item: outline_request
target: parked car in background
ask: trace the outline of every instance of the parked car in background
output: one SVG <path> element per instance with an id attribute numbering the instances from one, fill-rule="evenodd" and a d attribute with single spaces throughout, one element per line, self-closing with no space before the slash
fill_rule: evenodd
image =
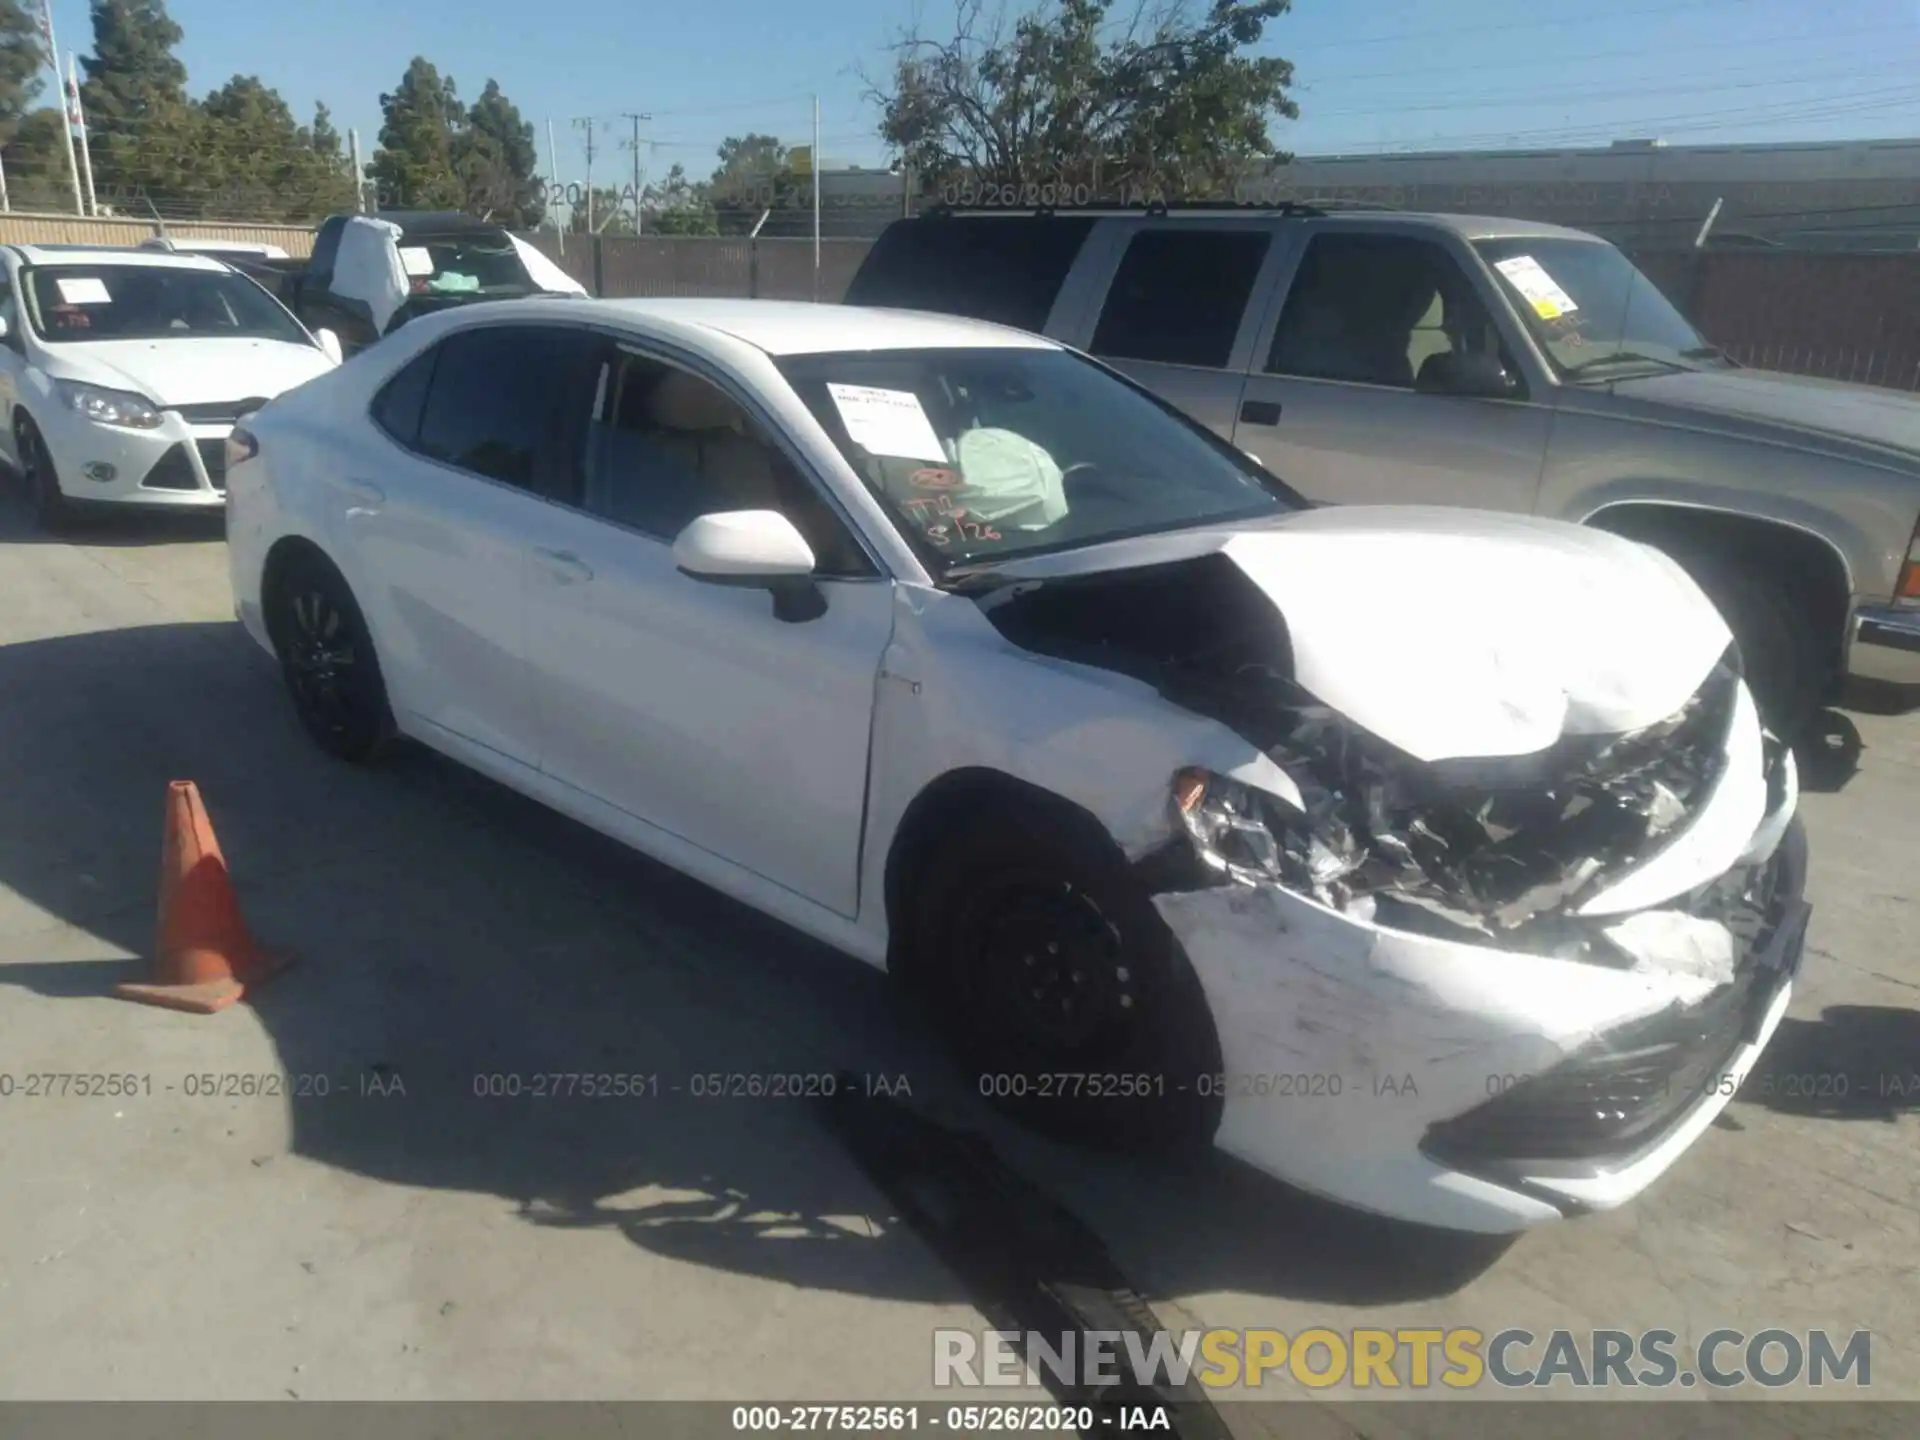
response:
<path id="1" fill-rule="evenodd" d="M 39 523 L 54 529 L 88 506 L 216 508 L 224 504 L 226 439 L 236 420 L 338 363 L 335 356 L 258 284 L 213 258 L 123 249 L 15 245 L 0 247 L 0 402 L 7 419 L 0 448 L 25 483 Z"/>
<path id="2" fill-rule="evenodd" d="M 266 243 L 211 239 L 156 236 L 141 242 L 137 248 L 180 254 L 205 254 L 229 260 L 244 258 L 256 260 L 287 260 L 292 258 L 283 247 Z"/>
<path id="3" fill-rule="evenodd" d="M 344 355 L 351 355 L 423 314 L 477 301 L 527 298 L 540 295 L 584 295 L 586 290 L 536 248 L 498 225 L 458 212 L 391 211 L 372 216 L 342 214 L 329 217 L 318 227 L 311 256 L 305 261 L 260 262 L 242 267 L 269 286 L 310 328 L 338 334 Z"/>
<path id="4" fill-rule="evenodd" d="M 1792 754 L 1764 736 L 1723 620 L 1684 570 L 1653 549 L 1560 522 L 1429 507 L 1312 507 L 1250 458 L 1117 373 L 1040 337 L 967 320 L 774 301 L 527 301 L 428 316 L 234 431 L 228 535 L 236 613 L 278 664 L 303 727 L 332 756 L 366 761 L 396 729 L 910 982 L 924 994 L 980 1092 L 1052 1132 L 1134 1145 L 1211 1141 L 1279 1177 L 1354 1205 L 1437 1225 L 1497 1232 L 1624 1202 L 1673 1164 L 1719 1112 L 1780 1021 L 1805 937 L 1804 851 Z"/>
<path id="5" fill-rule="evenodd" d="M 1687 567 L 1730 621 L 1763 713 L 1780 733 L 1797 734 L 1845 675 L 1920 684 L 1920 400 L 1898 393 L 1748 370 L 1724 358 L 1617 248 L 1588 234 L 1543 224 L 1476 217 L 1289 208 L 1265 212 L 1199 207 L 1175 211 L 943 212 L 893 223 L 875 244 L 848 291 L 846 301 L 976 316 L 1040 332 L 1113 364 L 1260 460 L 1314 500 L 1337 503 L 1412 502 L 1506 510 L 1570 520 L 1658 546 Z"/>

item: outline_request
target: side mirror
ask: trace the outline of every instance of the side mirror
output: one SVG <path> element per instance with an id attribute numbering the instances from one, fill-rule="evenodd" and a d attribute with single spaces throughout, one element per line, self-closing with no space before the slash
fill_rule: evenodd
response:
<path id="1" fill-rule="evenodd" d="M 673 548 L 674 562 L 683 573 L 704 582 L 770 590 L 776 618 L 791 624 L 814 619 L 826 612 L 826 599 L 812 579 L 817 559 L 804 537 L 785 515 L 768 509 L 709 513 L 694 520 L 676 538 Z"/>
<path id="2" fill-rule="evenodd" d="M 315 333 L 315 338 L 323 351 L 336 364 L 342 363 L 343 356 L 341 343 L 337 334 L 332 330 L 323 328 Z"/>
<path id="3" fill-rule="evenodd" d="M 1506 399 L 1520 394 L 1520 383 L 1497 355 L 1482 353 L 1445 353 L 1431 356 L 1423 363 L 1416 380 L 1416 391 L 1467 397 Z"/>

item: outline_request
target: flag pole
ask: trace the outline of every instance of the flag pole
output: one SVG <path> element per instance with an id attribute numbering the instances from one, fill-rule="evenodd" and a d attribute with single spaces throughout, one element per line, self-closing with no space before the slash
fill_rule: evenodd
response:
<path id="1" fill-rule="evenodd" d="M 77 57 L 69 51 L 68 80 L 69 116 L 70 123 L 78 128 L 81 169 L 84 179 L 87 214 L 98 217 L 99 211 L 95 191 L 88 133 L 81 98 L 77 72 Z"/>
<path id="2" fill-rule="evenodd" d="M 46 42 L 45 50 L 48 65 L 52 72 L 56 89 L 64 89 L 58 61 L 58 50 L 50 7 L 50 0 L 41 0 L 40 26 Z M 63 123 L 62 131 L 76 214 L 86 215 L 69 113 L 67 123 Z"/>

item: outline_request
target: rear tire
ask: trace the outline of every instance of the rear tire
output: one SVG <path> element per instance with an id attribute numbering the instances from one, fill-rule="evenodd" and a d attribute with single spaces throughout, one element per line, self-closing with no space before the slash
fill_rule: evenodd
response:
<path id="1" fill-rule="evenodd" d="M 365 620 L 345 580 L 332 565 L 313 555 L 295 557 L 276 578 L 267 609 L 267 621 L 287 689 L 303 728 L 322 750 L 338 759 L 361 764 L 377 757 L 396 732 L 383 679 Z"/>
<path id="2" fill-rule="evenodd" d="M 961 1066 L 984 1099 L 1032 1129 L 1070 1141 L 1132 1151 L 1209 1144 L 1220 1119 L 1220 1101 L 1212 1082 L 1222 1066 L 1212 1017 L 1196 976 L 1141 885 L 1103 832 L 1044 806 L 985 807 L 957 826 L 929 856 L 905 894 L 911 909 L 900 925 L 912 948 L 910 967 Z"/>

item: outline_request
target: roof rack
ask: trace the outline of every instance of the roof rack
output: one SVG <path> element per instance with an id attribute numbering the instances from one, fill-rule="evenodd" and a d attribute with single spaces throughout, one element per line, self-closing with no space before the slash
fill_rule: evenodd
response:
<path id="1" fill-rule="evenodd" d="M 928 206 L 918 212 L 924 219 L 999 214 L 1035 216 L 1108 214 L 1115 215 L 1164 215 L 1178 213 L 1220 213 L 1299 216 L 1309 218 L 1327 213 L 1320 205 L 1296 202 L 1218 201 L 1176 202 L 1153 201 L 1136 204 L 1094 202 L 1070 205 L 994 206 L 970 206 L 941 203 Z"/>

